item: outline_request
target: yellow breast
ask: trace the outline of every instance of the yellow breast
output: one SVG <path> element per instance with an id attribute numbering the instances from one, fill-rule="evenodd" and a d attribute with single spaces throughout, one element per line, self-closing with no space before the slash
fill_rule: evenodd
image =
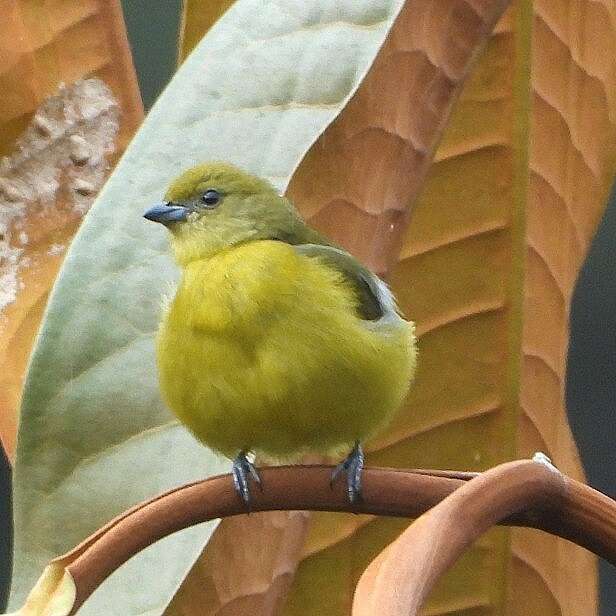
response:
<path id="1" fill-rule="evenodd" d="M 203 443 L 231 457 L 240 450 L 260 452 L 275 458 L 292 458 L 307 452 L 331 453 L 348 446 L 356 440 L 363 440 L 387 423 L 404 398 L 412 375 L 415 360 L 412 327 L 407 322 L 386 327 L 370 327 L 357 316 L 355 293 L 340 273 L 316 259 L 299 255 L 290 245 L 273 241 L 255 241 L 229 249 L 207 260 L 191 262 L 185 269 L 177 294 L 163 320 L 158 337 L 158 356 L 161 390 L 166 403 Z"/>

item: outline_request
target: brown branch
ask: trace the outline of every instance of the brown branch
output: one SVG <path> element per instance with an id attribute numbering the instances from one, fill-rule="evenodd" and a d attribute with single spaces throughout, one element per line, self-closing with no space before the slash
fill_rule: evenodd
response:
<path id="1" fill-rule="evenodd" d="M 378 612 L 382 616 L 414 616 L 419 613 L 436 582 L 477 538 L 492 526 L 517 514 L 521 514 L 517 521 L 553 531 L 566 521 L 568 538 L 600 549 L 604 542 L 613 557 L 616 550 L 616 509 L 614 501 L 604 500 L 588 488 L 580 489 L 581 485 L 567 478 L 549 464 L 530 461 L 517 461 L 498 466 L 472 479 L 423 515 L 382 552 L 365 570 L 357 586 L 354 598 L 353 616 L 370 616 Z M 593 537 L 585 536 L 587 529 Z"/>
<path id="2" fill-rule="evenodd" d="M 350 512 L 402 517 L 417 517 L 432 508 L 459 488 L 465 485 L 465 491 L 456 492 L 454 503 L 464 503 L 464 520 L 470 511 L 481 521 L 479 528 L 503 518 L 503 524 L 534 527 L 570 540 L 589 549 L 616 565 L 616 502 L 588 487 L 533 461 L 520 461 L 497 467 L 482 475 L 457 472 L 367 468 L 363 477 L 363 503 L 350 507 L 342 482 L 330 490 L 329 481 L 333 466 L 294 466 L 261 468 L 264 491 L 253 490 L 253 511 L 290 510 L 308 510 Z M 180 487 L 141 504 L 114 519 L 70 552 L 51 562 L 56 577 L 60 569 L 67 572 L 74 582 L 75 597 L 69 614 L 73 614 L 106 577 L 132 556 L 161 538 L 189 526 L 210 520 L 245 513 L 242 502 L 236 495 L 230 475 L 223 475 Z M 490 504 L 499 485 L 492 477 L 515 470 L 515 486 L 503 493 L 503 506 L 495 511 Z M 472 497 L 464 497 L 470 488 Z M 464 540 L 460 538 L 457 545 L 463 546 Z"/>

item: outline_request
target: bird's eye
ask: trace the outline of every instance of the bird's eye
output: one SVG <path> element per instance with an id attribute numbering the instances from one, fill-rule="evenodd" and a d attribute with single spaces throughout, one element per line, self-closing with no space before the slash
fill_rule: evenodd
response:
<path id="1" fill-rule="evenodd" d="M 221 196 L 219 192 L 215 190 L 211 189 L 206 191 L 201 197 L 201 201 L 209 208 L 213 208 L 217 206 L 221 198 Z"/>

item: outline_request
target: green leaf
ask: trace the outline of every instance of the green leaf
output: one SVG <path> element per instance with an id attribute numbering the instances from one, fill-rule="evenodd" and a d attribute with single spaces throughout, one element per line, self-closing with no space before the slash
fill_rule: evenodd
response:
<path id="1" fill-rule="evenodd" d="M 402 4 L 401 0 L 359 0 L 313 2 L 240 0 L 223 16 L 180 69 L 147 118 L 80 229 L 54 289 L 31 362 L 24 394 L 15 473 L 15 570 L 10 606 L 16 610 L 40 575 L 47 561 L 67 550 L 126 507 L 172 486 L 227 469 L 227 462 L 214 456 L 174 422 L 159 400 L 153 340 L 160 313 L 161 298 L 171 288 L 178 275 L 168 256 L 165 232 L 140 217 L 147 206 L 160 199 L 165 186 L 181 169 L 205 159 L 226 159 L 270 179 L 282 190 L 309 147 L 345 106 L 377 54 Z M 177 534 L 152 547 L 119 570 L 84 606 L 79 614 L 159 614 L 199 553 L 214 527 L 210 524 Z"/>

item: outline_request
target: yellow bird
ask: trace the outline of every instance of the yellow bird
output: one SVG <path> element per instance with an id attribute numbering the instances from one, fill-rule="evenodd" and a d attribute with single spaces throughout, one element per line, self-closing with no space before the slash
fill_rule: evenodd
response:
<path id="1" fill-rule="evenodd" d="M 277 460 L 294 460 L 309 452 L 332 455 L 353 449 L 335 471 L 331 481 L 344 472 L 351 503 L 361 496 L 362 442 L 386 426 L 404 399 L 414 372 L 416 355 L 413 324 L 400 316 L 388 287 L 348 253 L 336 247 L 304 223 L 289 200 L 279 195 L 269 183 L 226 163 L 212 162 L 190 168 L 169 185 L 164 202 L 149 209 L 143 216 L 166 226 L 171 234 L 171 247 L 183 274 L 175 296 L 164 315 L 158 332 L 157 349 L 160 386 L 164 401 L 200 441 L 232 459 L 235 488 L 249 507 L 249 477 L 260 484 L 259 474 L 246 455 L 251 452 Z"/>

